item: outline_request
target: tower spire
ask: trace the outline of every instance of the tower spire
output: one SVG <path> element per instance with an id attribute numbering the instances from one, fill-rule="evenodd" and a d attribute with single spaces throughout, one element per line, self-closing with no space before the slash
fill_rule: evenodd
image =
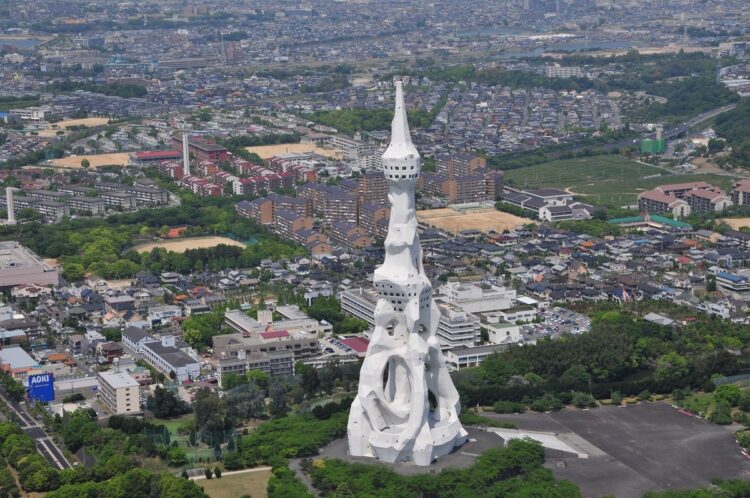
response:
<path id="1" fill-rule="evenodd" d="M 391 126 L 391 141 L 383 156 L 383 160 L 390 159 L 410 159 L 419 158 L 419 154 L 412 142 L 409 128 L 403 89 L 403 84 L 400 80 L 395 82 L 396 90 L 394 115 Z"/>
<path id="2" fill-rule="evenodd" d="M 408 144 L 412 144 L 411 139 L 406 110 L 403 89 L 403 82 L 399 80 L 396 84 L 395 109 L 394 116 L 392 123 L 391 144 L 393 145 Z"/>

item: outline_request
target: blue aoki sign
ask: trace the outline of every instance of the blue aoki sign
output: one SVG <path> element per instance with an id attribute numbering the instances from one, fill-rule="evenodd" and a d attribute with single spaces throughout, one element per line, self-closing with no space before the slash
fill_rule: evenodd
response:
<path id="1" fill-rule="evenodd" d="M 52 374 L 47 373 L 31 375 L 28 378 L 28 394 L 30 398 L 38 401 L 45 402 L 54 401 L 54 378 Z"/>

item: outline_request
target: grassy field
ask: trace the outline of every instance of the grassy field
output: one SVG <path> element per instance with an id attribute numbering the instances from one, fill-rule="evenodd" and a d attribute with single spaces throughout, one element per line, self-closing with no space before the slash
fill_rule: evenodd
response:
<path id="1" fill-rule="evenodd" d="M 238 498 L 244 495 L 248 495 L 254 498 L 267 497 L 267 487 L 271 474 L 271 469 L 263 469 L 256 471 L 233 473 L 228 475 L 224 475 L 219 479 L 214 478 L 210 480 L 202 479 L 196 479 L 195 483 L 204 489 L 204 492 L 212 498 Z"/>
<path id="2" fill-rule="evenodd" d="M 585 197 L 587 202 L 597 205 L 621 206 L 634 204 L 638 193 L 652 189 L 662 184 L 698 181 L 706 181 L 726 189 L 732 181 L 731 177 L 708 174 L 679 175 L 671 173 L 665 169 L 643 164 L 617 156 L 595 156 L 591 157 L 554 161 L 523 168 L 505 171 L 505 181 L 517 187 L 533 188 L 552 187 L 566 189 L 570 192 Z"/>

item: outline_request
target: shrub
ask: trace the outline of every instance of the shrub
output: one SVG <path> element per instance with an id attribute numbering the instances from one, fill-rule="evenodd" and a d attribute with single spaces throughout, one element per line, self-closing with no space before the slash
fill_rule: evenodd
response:
<path id="1" fill-rule="evenodd" d="M 741 446 L 746 449 L 750 449 L 750 431 L 745 430 L 737 433 L 736 436 L 737 441 L 740 445 Z"/>
<path id="2" fill-rule="evenodd" d="M 551 394 L 547 393 L 533 401 L 532 406 L 531 405 L 532 410 L 540 412 L 554 411 L 563 408 L 563 404 L 558 398 Z"/>
<path id="3" fill-rule="evenodd" d="M 711 422 L 722 425 L 728 425 L 732 423 L 731 411 L 731 407 L 728 402 L 724 401 L 717 402 L 708 418 Z"/>
<path id="4" fill-rule="evenodd" d="M 493 408 L 494 412 L 503 414 L 504 413 L 522 413 L 525 408 L 523 404 L 518 402 L 506 401 L 501 400 L 493 403 Z"/>
<path id="5" fill-rule="evenodd" d="M 205 468 L 204 472 L 206 479 L 211 479 L 213 474 L 212 475 L 212 470 L 209 468 Z"/>
<path id="6" fill-rule="evenodd" d="M 724 384 L 717 387 L 714 393 L 714 398 L 718 401 L 725 401 L 731 406 L 737 406 L 739 402 L 742 393 L 740 389 L 737 385 L 733 384 Z"/>
<path id="7" fill-rule="evenodd" d="M 244 468 L 244 463 L 242 457 L 239 453 L 235 452 L 229 452 L 224 455 L 223 460 L 224 465 L 227 470 L 238 470 Z"/>
<path id="8" fill-rule="evenodd" d="M 688 388 L 677 388 L 679 389 L 675 389 L 672 393 L 672 398 L 676 401 L 681 401 L 688 397 L 691 394 L 691 390 Z"/>
<path id="9" fill-rule="evenodd" d="M 597 402 L 594 398 L 590 393 L 580 392 L 575 392 L 572 396 L 572 404 L 579 408 L 597 407 Z"/>
<path id="10" fill-rule="evenodd" d="M 640 401 L 651 401 L 652 393 L 648 390 L 643 390 L 638 394 L 637 399 Z"/>
<path id="11" fill-rule="evenodd" d="M 618 405 L 622 404 L 623 400 L 623 398 L 622 394 L 618 391 L 614 391 L 611 396 L 612 405 L 613 404 Z"/>

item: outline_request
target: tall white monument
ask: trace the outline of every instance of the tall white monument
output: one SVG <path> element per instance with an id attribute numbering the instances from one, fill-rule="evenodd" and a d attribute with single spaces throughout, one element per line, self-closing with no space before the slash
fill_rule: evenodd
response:
<path id="1" fill-rule="evenodd" d="M 467 435 L 458 418 L 460 410 L 459 396 L 448 373 L 436 334 L 440 313 L 432 298 L 431 284 L 424 272 L 421 247 L 418 235 L 414 193 L 420 170 L 420 156 L 411 140 L 406 114 L 402 84 L 399 80 L 396 84 L 396 100 L 390 144 L 383 156 L 383 170 L 388 183 L 391 212 L 387 237 L 385 241 L 385 262 L 374 271 L 374 286 L 379 299 L 374 312 L 375 327 L 360 374 L 358 394 L 352 405 L 348 423 L 349 455 L 374 457 L 386 462 L 411 462 L 425 466 L 464 443 Z"/>

